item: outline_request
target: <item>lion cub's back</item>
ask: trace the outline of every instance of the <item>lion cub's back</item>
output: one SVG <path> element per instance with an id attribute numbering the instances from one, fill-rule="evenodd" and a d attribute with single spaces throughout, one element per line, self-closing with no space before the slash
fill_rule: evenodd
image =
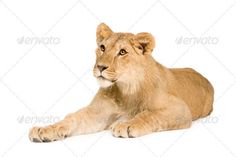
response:
<path id="1" fill-rule="evenodd" d="M 174 78 L 173 85 L 171 85 L 171 89 L 173 93 L 179 97 L 181 97 L 188 105 L 190 109 L 192 114 L 193 120 L 198 118 L 201 117 L 207 116 L 212 111 L 213 105 L 214 90 L 210 82 L 198 72 L 190 68 L 176 68 L 174 69 L 169 69 L 173 72 Z"/>

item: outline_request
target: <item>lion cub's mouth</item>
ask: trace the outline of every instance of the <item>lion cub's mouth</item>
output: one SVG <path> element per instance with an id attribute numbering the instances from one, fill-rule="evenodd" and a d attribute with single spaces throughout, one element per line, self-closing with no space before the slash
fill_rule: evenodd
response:
<path id="1" fill-rule="evenodd" d="M 98 76 L 97 79 L 100 86 L 101 87 L 105 88 L 110 86 L 114 84 L 116 81 L 117 80 L 112 80 L 108 79 L 103 76 Z"/>
<path id="2" fill-rule="evenodd" d="M 108 79 L 101 75 L 97 77 L 98 79 L 106 81 L 109 81 L 113 83 L 117 81 L 115 79 L 113 80 Z"/>

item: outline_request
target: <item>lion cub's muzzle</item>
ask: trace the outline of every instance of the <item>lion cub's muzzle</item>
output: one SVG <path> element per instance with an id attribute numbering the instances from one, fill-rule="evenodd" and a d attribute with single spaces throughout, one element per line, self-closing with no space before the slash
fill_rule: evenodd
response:
<path id="1" fill-rule="evenodd" d="M 95 67 L 95 75 L 98 79 L 99 78 L 105 79 L 110 80 L 108 79 L 104 76 L 104 72 L 108 67 L 108 66 L 100 64 L 97 64 Z"/>
<path id="2" fill-rule="evenodd" d="M 109 67 L 105 65 L 97 65 L 97 67 L 100 72 L 101 73 Z"/>
<path id="3" fill-rule="evenodd" d="M 97 79 L 102 79 L 107 80 L 112 82 L 116 82 L 114 81 L 116 80 L 111 78 L 106 74 L 110 72 L 107 70 L 109 67 L 105 65 L 100 64 L 96 64 L 98 65 L 95 65 L 94 72 L 95 77 L 99 78 Z"/>
<path id="4" fill-rule="evenodd" d="M 94 75 L 97 79 L 101 87 L 107 87 L 111 85 L 116 82 L 117 79 L 116 78 L 115 72 L 111 72 L 109 69 L 109 66 L 108 66 L 101 64 L 96 64 L 94 68 Z"/>

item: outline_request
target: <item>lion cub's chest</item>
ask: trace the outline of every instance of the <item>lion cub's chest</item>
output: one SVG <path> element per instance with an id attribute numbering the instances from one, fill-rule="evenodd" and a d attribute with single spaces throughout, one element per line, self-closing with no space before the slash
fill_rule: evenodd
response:
<path id="1" fill-rule="evenodd" d="M 128 95 L 130 96 L 123 95 L 119 95 L 115 97 L 115 103 L 119 109 L 123 111 L 123 112 L 127 112 L 127 114 L 132 114 L 130 115 L 136 114 L 141 111 L 144 110 L 144 106 L 142 98 L 135 95 Z"/>
<path id="2" fill-rule="evenodd" d="M 135 114 L 139 112 L 144 110 L 146 105 L 145 104 L 145 99 L 144 97 L 139 95 L 138 93 L 134 94 L 127 95 L 120 92 L 119 88 L 116 86 L 112 86 L 112 87 L 106 90 L 106 96 L 110 98 L 116 106 L 116 108 L 122 112 L 125 112 L 129 114 Z"/>

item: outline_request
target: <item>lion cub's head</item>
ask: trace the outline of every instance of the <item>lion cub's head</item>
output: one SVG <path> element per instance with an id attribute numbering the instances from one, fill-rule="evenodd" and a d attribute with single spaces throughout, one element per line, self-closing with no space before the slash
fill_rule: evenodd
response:
<path id="1" fill-rule="evenodd" d="M 116 83 L 122 85 L 126 85 L 135 84 L 142 80 L 144 76 L 145 68 L 144 68 L 146 60 L 150 57 L 152 51 L 155 45 L 154 39 L 152 35 L 148 33 L 139 33 L 135 35 L 130 33 L 116 33 L 111 30 L 106 24 L 102 23 L 97 28 L 96 37 L 97 35 L 97 40 L 96 59 L 96 63 L 94 67 L 94 75 L 97 79 L 101 87 L 105 88 L 112 85 Z"/>

